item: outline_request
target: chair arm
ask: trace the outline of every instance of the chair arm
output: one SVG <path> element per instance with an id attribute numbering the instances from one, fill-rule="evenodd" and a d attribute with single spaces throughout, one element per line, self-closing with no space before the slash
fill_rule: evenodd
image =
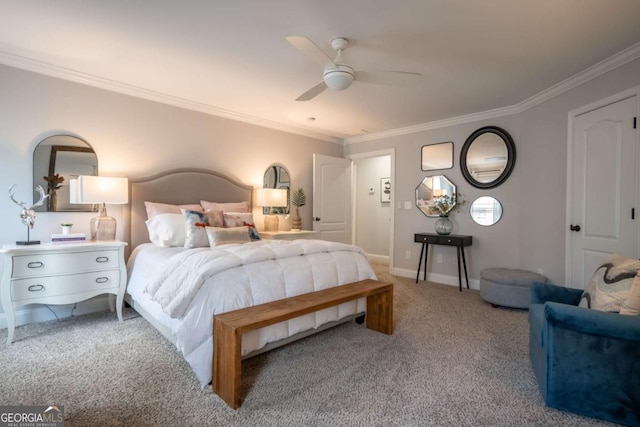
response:
<path id="1" fill-rule="evenodd" d="M 621 315 L 617 313 L 604 312 L 555 302 L 547 302 L 545 305 L 545 318 L 549 324 L 555 326 L 586 334 L 617 339 L 640 342 L 640 316 L 635 316 Z"/>
<path id="2" fill-rule="evenodd" d="M 581 298 L 583 291 L 578 289 L 569 288 L 546 283 L 534 282 L 531 287 L 531 304 L 543 304 L 548 301 L 557 302 L 577 306 Z"/>

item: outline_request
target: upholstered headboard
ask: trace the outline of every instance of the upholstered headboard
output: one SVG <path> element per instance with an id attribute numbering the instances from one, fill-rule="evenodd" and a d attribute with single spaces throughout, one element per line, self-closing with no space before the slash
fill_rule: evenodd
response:
<path id="1" fill-rule="evenodd" d="M 149 242 L 148 233 L 145 222 L 147 218 L 144 202 L 147 201 L 172 204 L 199 204 L 200 200 L 205 200 L 215 202 L 235 202 L 248 201 L 252 207 L 253 190 L 251 186 L 242 184 L 222 174 L 212 171 L 201 169 L 175 169 L 147 177 L 129 180 L 129 200 L 128 219 L 125 215 L 125 239 L 129 242 L 129 252 L 140 244 Z"/>

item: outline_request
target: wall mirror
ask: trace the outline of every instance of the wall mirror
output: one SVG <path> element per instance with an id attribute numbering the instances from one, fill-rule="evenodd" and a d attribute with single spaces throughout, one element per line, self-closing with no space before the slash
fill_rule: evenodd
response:
<path id="1" fill-rule="evenodd" d="M 416 188 L 416 206 L 420 209 L 422 213 L 428 217 L 436 217 L 440 216 L 439 213 L 435 212 L 432 207 L 438 198 L 447 197 L 451 197 L 455 194 L 457 194 L 457 187 L 444 175 L 426 176 Z M 450 206 L 448 212 L 452 210 L 455 204 Z"/>
<path id="2" fill-rule="evenodd" d="M 263 188 L 287 189 L 287 207 L 273 207 L 273 214 L 289 214 L 290 188 L 290 178 L 288 170 L 284 167 L 279 165 L 270 165 L 264 173 L 263 182 Z M 267 215 L 271 212 L 269 207 L 263 207 L 263 214 Z"/>
<path id="3" fill-rule="evenodd" d="M 69 180 L 74 179 L 81 175 L 98 175 L 98 162 L 97 155 L 87 142 L 77 137 L 66 135 L 55 135 L 46 138 L 37 145 L 33 154 L 33 181 L 34 187 L 40 185 L 50 194 L 55 190 L 55 197 L 50 196 L 45 204 L 34 209 L 39 212 L 64 211 L 92 211 L 93 205 L 70 203 Z M 58 175 L 63 178 L 62 182 L 49 184 L 44 178 Z M 38 195 L 34 193 L 34 202 L 38 201 Z"/>
<path id="4" fill-rule="evenodd" d="M 422 171 L 426 171 L 442 169 L 448 169 L 453 167 L 453 142 L 445 142 L 429 145 L 422 146 L 421 157 L 421 165 Z"/>
<path id="5" fill-rule="evenodd" d="M 491 226 L 496 224 L 502 217 L 502 205 L 498 200 L 490 196 L 484 196 L 476 199 L 471 205 L 470 210 L 470 214 L 473 220 L 478 224 L 484 226 Z"/>
<path id="6" fill-rule="evenodd" d="M 510 135 L 503 129 L 493 126 L 488 126 L 479 129 L 472 133 L 466 141 L 461 151 L 460 158 L 460 165 L 463 176 L 473 187 L 487 189 L 496 187 L 504 182 L 510 175 L 515 164 L 516 152 L 514 143 Z"/>

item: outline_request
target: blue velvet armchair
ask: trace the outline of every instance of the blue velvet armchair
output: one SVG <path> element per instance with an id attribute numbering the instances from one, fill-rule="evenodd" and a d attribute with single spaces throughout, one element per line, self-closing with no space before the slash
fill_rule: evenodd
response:
<path id="1" fill-rule="evenodd" d="M 554 408 L 630 426 L 640 426 L 640 317 L 604 312 L 578 307 L 582 291 L 549 284 L 534 283 L 531 289 L 532 295 L 529 313 L 530 335 L 530 355 L 532 366 L 546 404 Z"/>

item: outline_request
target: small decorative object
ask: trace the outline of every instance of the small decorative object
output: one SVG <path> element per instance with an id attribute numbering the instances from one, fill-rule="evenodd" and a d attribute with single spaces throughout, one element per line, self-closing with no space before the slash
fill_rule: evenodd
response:
<path id="1" fill-rule="evenodd" d="M 61 224 L 62 230 L 62 234 L 67 235 L 71 233 L 71 231 L 73 224 L 68 223 L 66 224 Z"/>
<path id="2" fill-rule="evenodd" d="M 58 174 L 54 174 L 56 175 L 44 176 L 43 179 L 47 182 L 48 192 L 50 196 L 48 202 L 48 211 L 56 211 L 57 207 L 57 190 L 61 188 L 62 183 L 66 179 Z"/>
<path id="3" fill-rule="evenodd" d="M 439 215 L 439 219 L 435 223 L 434 227 L 437 234 L 446 235 L 450 234 L 453 229 L 453 225 L 448 215 L 451 215 L 460 208 L 465 201 L 461 199 L 461 193 L 455 193 L 451 196 L 447 194 L 437 193 L 440 190 L 434 190 L 433 202 L 429 207 L 429 211 L 433 214 Z"/>
<path id="4" fill-rule="evenodd" d="M 35 189 L 40 195 L 39 199 L 36 203 L 29 207 L 27 207 L 25 202 L 18 202 L 14 197 L 14 189 L 17 185 L 13 184 L 9 190 L 10 198 L 13 202 L 22 207 L 22 210 L 20 216 L 22 223 L 27 226 L 27 241 L 17 241 L 16 245 L 33 245 L 40 244 L 39 240 L 30 241 L 30 230 L 34 226 L 36 214 L 33 208 L 43 205 L 49 194 L 45 195 L 43 187 L 38 185 Z"/>
<path id="5" fill-rule="evenodd" d="M 306 197 L 302 188 L 298 188 L 298 189 L 294 191 L 291 198 L 291 202 L 296 208 L 295 215 L 293 219 L 292 228 L 293 231 L 301 231 L 301 218 L 299 214 L 299 208 L 306 204 Z"/>
<path id="6" fill-rule="evenodd" d="M 384 203 L 390 203 L 391 199 L 391 181 L 389 177 L 385 177 L 387 178 L 381 178 L 380 183 L 380 192 L 381 202 Z"/>
<path id="7" fill-rule="evenodd" d="M 451 233 L 453 229 L 453 225 L 451 221 L 448 217 L 449 216 L 443 216 L 438 219 L 435 223 L 434 227 L 437 234 L 442 235 L 447 235 Z"/>

